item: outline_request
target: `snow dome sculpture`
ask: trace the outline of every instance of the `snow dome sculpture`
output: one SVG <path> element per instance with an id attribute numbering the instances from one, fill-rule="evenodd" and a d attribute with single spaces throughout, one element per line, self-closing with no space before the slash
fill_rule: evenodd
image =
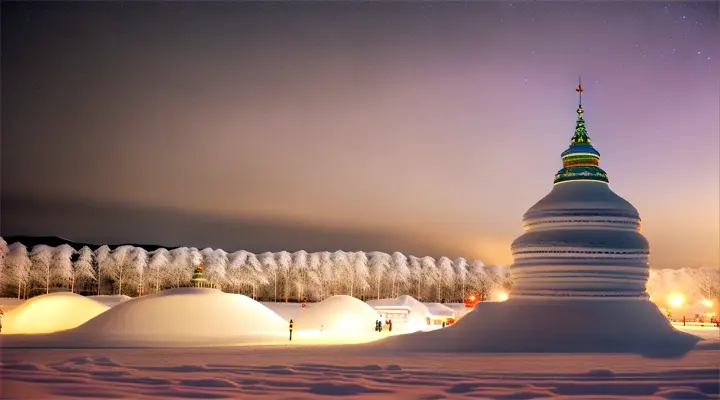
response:
<path id="1" fill-rule="evenodd" d="M 2 334 L 37 334 L 57 332 L 75 328 L 109 309 L 107 305 L 74 293 L 64 292 L 59 292 L 39 296 L 29 299 L 21 305 L 7 313 L 3 319 L 3 327 Z"/>
<path id="2" fill-rule="evenodd" d="M 637 353 L 647 355 L 681 355 L 693 348 L 700 338 L 676 330 L 649 299 L 646 289 L 649 272 L 649 247 L 647 239 L 640 233 L 640 218 L 637 210 L 609 188 L 607 174 L 599 166 L 600 154 L 592 145 L 585 126 L 582 98 L 583 86 L 579 85 L 576 90 L 580 95 L 575 132 L 568 149 L 562 153 L 563 168 L 556 174 L 552 191 L 529 209 L 522 218 L 525 232 L 511 244 L 515 263 L 509 268 L 514 283 L 508 300 L 503 302 L 482 303 L 452 326 L 438 331 L 407 335 L 401 338 L 390 338 L 373 345 L 416 351 L 504 352 L 584 352 Z"/>
<path id="3" fill-rule="evenodd" d="M 145 345 L 220 345 L 236 343 L 264 343 L 286 335 L 287 323 L 275 313 L 260 303 L 243 295 L 224 293 L 220 290 L 205 288 L 180 288 L 168 290 L 120 303 L 104 313 L 73 330 L 73 334 L 80 335 L 84 341 L 102 343 L 107 345 L 122 344 Z"/>
<path id="4" fill-rule="evenodd" d="M 345 295 L 335 295 L 304 310 L 294 322 L 296 331 L 310 330 L 315 331 L 323 330 L 323 333 L 349 335 L 367 335 L 374 334 L 374 324 L 379 318 L 378 313 L 366 303 L 356 298 Z"/>

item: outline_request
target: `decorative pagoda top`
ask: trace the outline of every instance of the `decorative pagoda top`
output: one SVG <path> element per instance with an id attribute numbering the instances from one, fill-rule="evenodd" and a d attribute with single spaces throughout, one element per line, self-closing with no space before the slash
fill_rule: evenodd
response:
<path id="1" fill-rule="evenodd" d="M 204 268 L 202 264 L 199 264 L 194 271 L 193 274 L 191 281 L 197 286 L 197 285 L 202 283 L 203 284 L 207 282 L 207 279 L 204 278 Z"/>
<path id="2" fill-rule="evenodd" d="M 607 174 L 599 166 L 600 153 L 592 146 L 590 137 L 588 135 L 583 116 L 584 110 L 582 106 L 582 94 L 584 89 L 580 81 L 575 91 L 579 94 L 579 104 L 577 110 L 577 117 L 575 131 L 568 149 L 564 151 L 561 155 L 563 162 L 563 167 L 555 176 L 554 183 L 556 184 L 573 181 L 596 181 L 608 183 Z"/>

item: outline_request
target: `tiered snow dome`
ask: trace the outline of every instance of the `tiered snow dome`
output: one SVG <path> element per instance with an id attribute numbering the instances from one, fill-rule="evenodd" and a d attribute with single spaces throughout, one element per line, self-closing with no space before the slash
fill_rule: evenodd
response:
<path id="1" fill-rule="evenodd" d="M 237 343 L 265 343 L 286 335 L 287 324 L 283 319 L 266 307 L 254 300 L 242 295 L 226 293 L 214 289 L 198 288 L 182 288 L 169 290 L 123 302 L 77 328 L 71 333 L 82 336 L 85 342 L 96 342 L 108 345 L 217 345 Z"/>
<path id="2" fill-rule="evenodd" d="M 599 166 L 600 154 L 592 145 L 587 133 L 583 116 L 584 111 L 581 104 L 577 110 L 576 129 L 569 148 L 562 153 L 563 167 L 556 175 L 553 190 L 528 210 L 522 219 L 525 233 L 514 241 L 511 248 L 515 261 L 510 270 L 514 282 L 510 297 L 620 297 L 647 298 L 645 288 L 649 273 L 648 259 L 649 247 L 647 240 L 640 232 L 640 219 L 638 211 L 628 202 L 609 188 L 607 175 Z"/>
<path id="3" fill-rule="evenodd" d="M 649 301 L 645 288 L 649 273 L 649 244 L 640 231 L 640 216 L 633 206 L 610 190 L 607 175 L 599 166 L 600 154 L 592 145 L 587 133 L 583 116 L 584 111 L 580 102 L 575 132 L 568 149 L 562 153 L 563 167 L 556 175 L 553 190 L 527 211 L 523 219 L 525 233 L 514 241 L 511 247 L 515 262 L 509 269 L 514 282 L 508 301 L 495 303 L 481 303 L 455 324 L 445 329 L 384 340 L 373 345 L 393 349 L 420 351 L 503 352 L 618 352 L 651 355 L 680 355 L 690 350 L 699 341 L 698 337 L 675 330 L 654 304 Z M 582 85 L 576 89 L 582 95 Z"/>
<path id="4" fill-rule="evenodd" d="M 3 319 L 3 334 L 39 334 L 56 332 L 74 328 L 108 310 L 108 306 L 74 293 L 64 292 L 59 292 L 39 296 L 29 299 L 21 305 L 7 313 Z"/>

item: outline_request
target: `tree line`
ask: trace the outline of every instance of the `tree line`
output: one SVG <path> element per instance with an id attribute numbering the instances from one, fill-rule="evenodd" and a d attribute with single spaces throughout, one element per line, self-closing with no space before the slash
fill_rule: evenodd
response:
<path id="1" fill-rule="evenodd" d="M 344 294 L 364 299 L 394 297 L 407 294 L 424 301 L 461 302 L 470 292 L 487 301 L 494 293 L 510 290 L 511 282 L 505 267 L 485 266 L 480 260 L 469 262 L 463 258 L 456 259 L 408 256 L 401 253 L 328 251 L 309 253 L 305 251 L 255 254 L 244 250 L 229 253 L 221 249 L 182 247 L 171 249 L 159 248 L 150 252 L 141 247 L 125 245 L 112 248 L 106 245 L 93 250 L 86 246 L 76 249 L 66 243 L 55 247 L 39 244 L 29 248 L 18 242 L 8 245 L 0 237 L 0 270 L 2 294 L 25 298 L 58 290 L 68 290 L 85 294 L 107 294 L 136 296 L 153 293 L 166 289 L 191 285 L 193 273 L 199 265 L 203 265 L 203 274 L 208 286 L 230 292 L 245 294 L 258 300 L 275 301 L 318 301 L 333 295 Z"/>

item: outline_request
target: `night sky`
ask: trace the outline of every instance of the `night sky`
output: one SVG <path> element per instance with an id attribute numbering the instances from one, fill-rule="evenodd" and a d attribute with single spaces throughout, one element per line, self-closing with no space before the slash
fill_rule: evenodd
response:
<path id="1" fill-rule="evenodd" d="M 613 190 L 633 203 L 643 216 L 643 230 L 651 242 L 653 268 L 718 266 L 720 253 L 720 2 L 557 2 L 348 3 L 104 2 L 2 3 L 2 235 L 54 235 L 96 243 L 126 242 L 264 251 L 375 250 L 467 258 L 503 264 L 510 262 L 509 244 L 521 231 L 521 215 L 552 188 L 553 177 L 574 130 L 578 74 L 583 74 L 585 118 Z"/>

